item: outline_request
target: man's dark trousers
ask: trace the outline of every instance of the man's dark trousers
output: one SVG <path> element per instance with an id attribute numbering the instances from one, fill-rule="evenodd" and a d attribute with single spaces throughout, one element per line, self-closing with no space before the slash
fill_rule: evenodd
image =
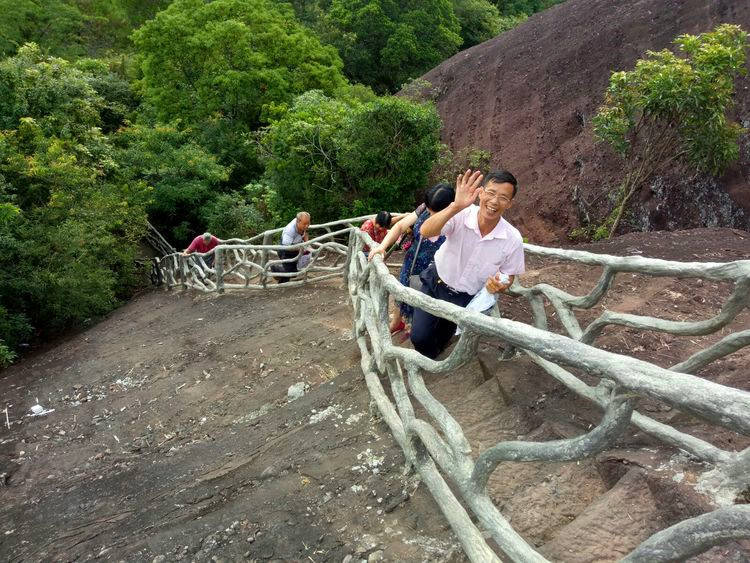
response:
<path id="1" fill-rule="evenodd" d="M 456 330 L 456 324 L 450 321 L 415 308 L 413 316 L 411 335 L 411 340 L 416 351 L 434 360 L 445 348 Z M 434 262 L 424 270 L 420 276 L 422 283 L 421 291 L 426 295 L 464 307 L 470 302 L 473 296 L 467 293 L 453 290 L 439 278 Z"/>
<path id="2" fill-rule="evenodd" d="M 295 273 L 298 271 L 296 259 L 295 261 L 284 262 L 279 265 L 281 267 L 281 271 L 288 273 Z M 280 259 L 285 260 L 285 259 L 296 258 L 299 256 L 299 250 L 293 250 L 289 251 L 283 250 L 279 250 L 277 253 Z M 281 277 L 276 279 L 278 283 L 285 283 L 292 280 L 290 277 Z"/>

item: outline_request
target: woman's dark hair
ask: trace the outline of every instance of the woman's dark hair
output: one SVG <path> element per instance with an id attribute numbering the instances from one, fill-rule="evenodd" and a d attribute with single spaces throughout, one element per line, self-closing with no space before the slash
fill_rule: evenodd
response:
<path id="1" fill-rule="evenodd" d="M 428 208 L 434 212 L 438 212 L 443 210 L 455 200 L 455 190 L 449 183 L 439 183 L 429 188 L 425 193 L 425 203 Z"/>
<path id="2" fill-rule="evenodd" d="M 391 224 L 392 217 L 390 212 L 386 211 L 381 211 L 376 214 L 375 223 L 384 228 L 389 228 Z"/>

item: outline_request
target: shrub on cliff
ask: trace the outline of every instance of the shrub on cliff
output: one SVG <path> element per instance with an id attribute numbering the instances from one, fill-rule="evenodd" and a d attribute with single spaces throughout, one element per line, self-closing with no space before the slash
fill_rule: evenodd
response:
<path id="1" fill-rule="evenodd" d="M 607 142 L 623 157 L 625 165 L 624 176 L 617 198 L 617 205 L 600 232 L 611 237 L 616 231 L 623 214 L 633 195 L 659 170 L 674 163 L 684 163 L 704 172 L 719 174 L 738 157 L 738 139 L 743 130 L 739 125 L 728 119 L 727 114 L 733 103 L 735 77 L 744 74 L 748 35 L 738 25 L 723 24 L 713 31 L 696 36 L 683 35 L 674 40 L 682 56 L 667 50 L 648 52 L 646 58 L 639 60 L 632 71 L 613 72 L 604 102 L 594 120 L 594 132 L 598 139 Z"/>

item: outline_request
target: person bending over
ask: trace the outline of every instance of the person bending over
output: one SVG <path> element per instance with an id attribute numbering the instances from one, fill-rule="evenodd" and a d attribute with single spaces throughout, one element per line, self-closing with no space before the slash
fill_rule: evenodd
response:
<path id="1" fill-rule="evenodd" d="M 194 238 L 190 245 L 182 252 L 183 256 L 187 256 L 195 252 L 203 254 L 209 252 L 222 242 L 222 241 L 208 232 L 205 233 Z M 207 256 L 203 256 L 203 260 L 208 268 L 212 268 L 214 260 L 214 255 L 212 254 Z"/>
<path id="2" fill-rule="evenodd" d="M 397 224 L 402 218 L 407 216 L 407 214 L 397 214 L 393 215 L 387 211 L 380 211 L 374 219 L 368 219 L 361 225 L 360 230 L 369 234 L 372 239 L 377 243 L 382 243 L 388 233 L 390 228 Z M 370 247 L 366 245 L 362 248 L 366 255 L 369 253 Z"/>
<path id="3" fill-rule="evenodd" d="M 484 180 L 480 172 L 468 170 L 457 178 L 455 199 L 448 207 L 428 218 L 421 226 L 421 236 L 434 239 L 442 235 L 446 239 L 435 255 L 434 262 L 420 276 L 422 283 L 421 291 L 427 295 L 464 307 L 483 286 L 491 293 L 503 292 L 512 285 L 515 276 L 525 272 L 525 264 L 522 237 L 518 230 L 501 216 L 511 207 L 518 188 L 517 179 L 509 171 L 490 172 Z M 456 329 L 455 323 L 416 308 L 414 313 L 411 337 L 414 348 L 425 356 L 434 359 L 445 349 Z M 500 274 L 506 274 L 509 280 L 503 284 Z M 479 206 L 473 204 L 479 196 Z"/>
<path id="4" fill-rule="evenodd" d="M 311 218 L 309 212 L 300 211 L 292 221 L 285 226 L 282 232 L 281 243 L 284 246 L 289 246 L 308 241 L 308 235 L 307 231 L 310 224 Z M 309 252 L 298 249 L 292 250 L 281 250 L 277 251 L 279 258 L 283 260 L 297 258 L 296 260 L 289 260 L 272 268 L 272 271 L 277 272 L 295 273 L 304 268 L 310 261 L 310 256 Z M 280 277 L 276 279 L 278 283 L 284 283 L 290 281 L 291 277 Z"/>

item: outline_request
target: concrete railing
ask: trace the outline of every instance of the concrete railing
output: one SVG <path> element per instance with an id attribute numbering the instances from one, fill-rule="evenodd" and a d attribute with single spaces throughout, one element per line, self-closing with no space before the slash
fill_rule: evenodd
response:
<path id="1" fill-rule="evenodd" d="M 742 489 L 750 478 L 750 448 L 740 452 L 729 452 L 633 411 L 638 396 L 650 397 L 740 434 L 750 435 L 750 393 L 705 380 L 690 373 L 748 344 L 748 330 L 730 335 L 669 369 L 591 346 L 603 327 L 610 324 L 682 334 L 706 334 L 724 328 L 748 303 L 750 261 L 715 264 L 681 263 L 635 257 L 624 258 L 526 245 L 526 253 L 603 266 L 604 272 L 591 294 L 575 297 L 544 283 L 527 288 L 516 282 L 510 293 L 529 299 L 535 326 L 474 312 L 433 298 L 399 284 L 378 258 L 369 264 L 358 249 L 372 241 L 364 232 L 352 232 L 346 277 L 355 315 L 355 333 L 361 352 L 361 363 L 369 391 L 407 459 L 420 474 L 473 562 L 499 560 L 463 506 L 467 506 L 511 561 L 547 561 L 513 529 L 489 497 L 486 488 L 489 477 L 502 461 L 567 461 L 587 458 L 611 447 L 632 423 L 669 444 L 713 464 L 714 470 L 706 474 L 720 487 Z M 601 424 L 577 438 L 547 442 L 503 441 L 475 455 L 458 422 L 431 394 L 422 377 L 423 372 L 438 373 L 452 371 L 474 358 L 480 337 L 506 342 L 505 358 L 510 359 L 516 351 L 522 351 L 569 388 L 605 409 Z M 736 288 L 717 316 L 707 321 L 681 322 L 607 312 L 581 329 L 574 310 L 591 308 L 603 297 L 618 272 L 637 272 L 654 276 L 693 277 L 734 282 Z M 652 536 L 625 558 L 629 561 L 678 561 L 730 539 L 750 537 L 750 507 L 732 505 L 677 524 Z M 442 361 L 431 360 L 412 350 L 392 345 L 388 324 L 388 306 L 391 297 L 452 321 L 463 330 L 452 352 Z M 548 331 L 544 298 L 551 303 L 568 335 L 559 335 Z M 592 387 L 583 382 L 571 369 L 596 377 L 600 383 Z M 417 418 L 415 401 L 429 416 L 430 421 Z M 389 383 L 393 403 L 383 388 L 383 379 Z"/>
<path id="2" fill-rule="evenodd" d="M 249 239 L 227 239 L 208 253 L 194 253 L 184 257 L 179 251 L 154 260 L 155 267 L 159 272 L 162 283 L 169 289 L 175 287 L 190 288 L 205 292 L 223 292 L 227 289 L 272 289 L 293 287 L 342 276 L 348 250 L 346 243 L 350 232 L 361 222 L 374 216 L 370 215 L 316 225 L 311 225 L 308 230 L 309 241 L 295 245 L 285 246 L 274 244 L 282 232 L 281 228 L 266 231 Z M 298 260 L 295 258 L 281 259 L 276 252 L 280 250 L 303 250 L 310 253 L 310 261 L 302 270 L 290 273 L 272 271 L 273 267 Z M 281 285 L 273 281 L 280 278 L 296 278 Z"/>
<path id="3" fill-rule="evenodd" d="M 272 244 L 280 229 L 269 231 L 246 241 L 227 241 L 214 249 L 214 268 L 207 268 L 204 254 L 185 257 L 174 253 L 158 262 L 167 287 L 182 286 L 215 293 L 230 289 L 268 289 L 301 285 L 337 276 L 344 278 L 354 309 L 354 331 L 361 353 L 361 365 L 370 395 L 406 457 L 428 487 L 472 561 L 500 561 L 464 507 L 468 508 L 512 561 L 547 561 L 505 519 L 486 491 L 488 479 L 502 461 L 566 461 L 586 458 L 610 448 L 631 424 L 711 465 L 703 480 L 715 490 L 740 490 L 750 482 L 750 449 L 730 452 L 635 411 L 638 397 L 648 397 L 739 434 L 750 435 L 750 393 L 708 381 L 693 374 L 705 366 L 750 344 L 750 331 L 732 333 L 668 369 L 624 355 L 615 354 L 593 346 L 604 328 L 611 325 L 682 335 L 706 335 L 722 329 L 750 304 L 750 260 L 725 263 L 683 263 L 637 257 L 620 257 L 525 245 L 526 253 L 600 267 L 603 273 L 590 294 L 576 297 L 546 283 L 525 287 L 517 280 L 509 292 L 528 301 L 533 317 L 533 325 L 477 313 L 430 297 L 400 284 L 379 257 L 368 263 L 361 249 L 374 244 L 368 235 L 354 227 L 367 216 L 310 227 L 310 241 L 290 248 Z M 547 442 L 505 441 L 475 454 L 459 423 L 429 391 L 421 374 L 453 371 L 475 357 L 480 337 L 505 342 L 504 360 L 522 352 L 572 391 L 600 406 L 605 411 L 599 425 L 577 438 Z M 705 320 L 683 322 L 606 311 L 582 328 L 576 312 L 593 308 L 606 294 L 618 272 L 732 282 L 735 289 L 716 316 Z M 750 538 L 750 507 L 728 506 L 679 523 L 650 537 L 624 559 L 628 561 L 678 561 L 730 539 Z M 388 324 L 388 310 L 390 297 L 455 322 L 463 331 L 451 353 L 442 361 L 430 360 L 414 350 L 392 345 Z M 269 284 L 272 264 L 280 264 L 276 250 L 304 248 L 311 252 L 311 263 L 286 285 Z M 552 306 L 566 334 L 548 331 L 546 305 Z M 429 421 L 415 417 L 415 401 L 429 415 Z M 594 377 L 599 383 L 590 386 L 573 372 Z M 384 390 L 382 381 L 388 381 L 393 402 Z"/>

